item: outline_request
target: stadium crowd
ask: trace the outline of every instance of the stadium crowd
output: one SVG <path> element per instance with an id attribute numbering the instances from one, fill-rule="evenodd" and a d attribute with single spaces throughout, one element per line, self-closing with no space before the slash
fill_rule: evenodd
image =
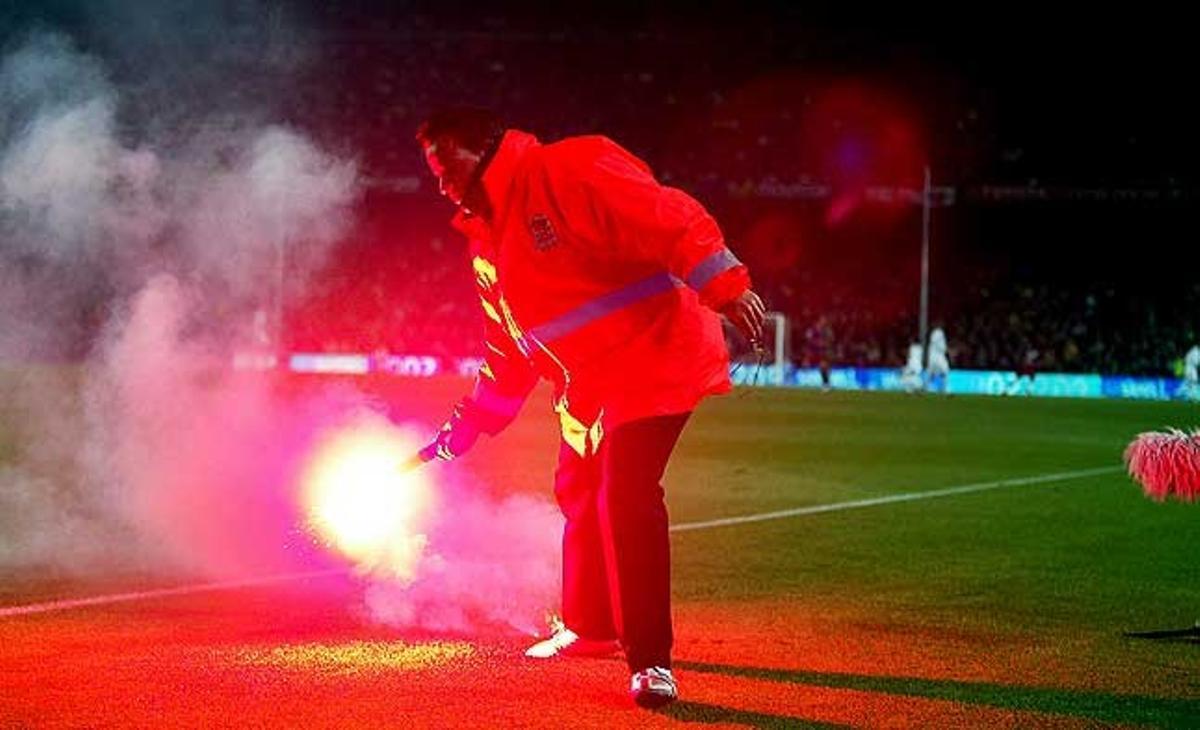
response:
<path id="1" fill-rule="evenodd" d="M 996 140 L 987 111 L 966 97 L 922 105 L 922 126 L 939 143 L 925 150 L 917 133 L 903 125 L 907 108 L 887 94 L 873 96 L 869 85 L 838 86 L 809 73 L 756 76 L 754 70 L 774 48 L 749 50 L 720 68 L 687 64 L 688 48 L 711 41 L 706 32 L 657 34 L 650 28 L 631 40 L 597 28 L 531 34 L 500 26 L 488 32 L 367 25 L 325 38 L 325 60 L 296 103 L 296 121 L 359 157 L 371 188 L 362 206 L 360 225 L 313 294 L 289 307 L 286 346 L 303 350 L 470 355 L 480 325 L 461 239 L 446 225 L 450 210 L 438 202 L 411 139 L 421 115 L 440 104 L 466 101 L 495 109 L 548 139 L 596 131 L 613 137 L 650 162 L 662 180 L 690 191 L 714 211 L 736 251 L 748 262 L 771 308 L 788 315 L 794 359 L 811 359 L 805 334 L 821 317 L 831 333 L 830 356 L 834 364 L 900 368 L 918 328 L 920 207 L 865 203 L 863 180 L 919 188 L 919 161 L 928 160 L 954 186 L 990 180 L 1025 181 L 1043 168 L 1016 140 Z M 1035 220 L 1018 232 L 975 234 L 935 226 L 931 320 L 945 327 L 954 368 L 1012 369 L 1035 353 L 1039 371 L 1165 374 L 1193 342 L 1200 285 L 1185 285 L 1131 293 L 1116 283 L 1120 269 L 1063 280 L 1020 261 L 1021 254 L 989 258 L 955 254 L 954 247 L 1006 249 L 1005 236 L 1020 236 L 1024 251 L 1049 248 L 1052 231 Z M 947 215 L 969 219 L 981 204 L 963 200 Z M 1055 214 L 1065 221 L 1093 213 L 1078 207 Z M 859 147 L 845 145 L 837 130 L 856 130 Z"/>
<path id="2" fill-rule="evenodd" d="M 942 324 L 948 334 L 952 366 L 962 368 L 1012 370 L 1035 351 L 1037 370 L 1118 374 L 1177 374 L 1175 363 L 1196 340 L 1194 312 L 1200 311 L 1200 284 L 1154 293 L 1130 293 L 1111 283 L 1075 284 L 1000 276 L 989 270 L 957 282 L 957 289 L 935 282 L 935 291 L 946 294 L 942 305 L 934 298 L 930 325 Z M 483 322 L 471 285 L 465 244 L 452 230 L 430 231 L 430 226 L 445 225 L 439 218 L 414 226 L 415 215 L 406 219 L 385 213 L 345 250 L 318 285 L 318 294 L 298 303 L 289 313 L 289 348 L 306 351 L 415 353 L 445 356 L 471 355 Z M 828 356 L 834 365 L 900 368 L 917 329 L 918 291 L 915 277 L 840 280 L 819 270 L 799 268 L 764 271 L 762 288 L 771 308 L 786 315 L 790 326 L 791 353 L 796 362 L 815 364 L 808 330 L 821 319 L 831 330 Z"/>

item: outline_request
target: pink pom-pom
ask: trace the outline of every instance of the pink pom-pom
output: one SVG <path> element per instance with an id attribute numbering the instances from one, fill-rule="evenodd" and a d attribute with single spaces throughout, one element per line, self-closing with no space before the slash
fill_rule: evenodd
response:
<path id="1" fill-rule="evenodd" d="M 1200 498 L 1200 430 L 1187 433 L 1174 428 L 1164 432 L 1145 432 L 1138 435 L 1125 450 L 1124 457 L 1130 476 L 1141 484 L 1147 496 L 1159 502 L 1173 496 L 1180 500 L 1190 502 Z"/>

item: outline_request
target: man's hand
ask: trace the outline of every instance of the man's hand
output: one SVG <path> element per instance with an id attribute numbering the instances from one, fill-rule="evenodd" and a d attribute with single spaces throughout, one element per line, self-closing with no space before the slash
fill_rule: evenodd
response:
<path id="1" fill-rule="evenodd" d="M 461 404 L 455 408 L 452 416 L 441 428 L 430 445 L 421 451 L 425 452 L 431 449 L 437 458 L 444 461 L 449 461 L 464 454 L 474 445 L 480 434 L 480 429 L 469 419 L 464 416 L 464 410 Z"/>
<path id="2" fill-rule="evenodd" d="M 763 341 L 763 327 L 766 311 L 765 305 L 761 299 L 754 291 L 747 289 L 741 295 L 722 307 L 721 312 L 742 334 L 754 348 L 761 348 Z"/>

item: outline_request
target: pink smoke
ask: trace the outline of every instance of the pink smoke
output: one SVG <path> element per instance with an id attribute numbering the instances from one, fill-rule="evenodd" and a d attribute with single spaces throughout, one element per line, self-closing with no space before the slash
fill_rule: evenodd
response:
<path id="1" fill-rule="evenodd" d="M 332 393 L 306 401 L 288 401 L 274 393 L 267 375 L 231 371 L 221 352 L 183 334 L 195 297 L 175 279 L 165 275 L 151 279 L 132 302 L 126 315 L 110 324 L 113 332 L 83 388 L 90 438 L 80 456 L 95 497 L 120 520 L 134 527 L 143 544 L 159 562 L 215 575 L 237 575 L 290 565 L 289 541 L 296 515 L 292 482 L 301 451 L 325 418 L 347 398 Z"/>
<path id="2" fill-rule="evenodd" d="M 112 326 L 115 331 L 84 389 L 92 440 L 84 454 L 85 473 L 98 476 L 97 488 L 112 490 L 104 499 L 162 562 L 215 576 L 244 575 L 309 567 L 325 548 L 307 531 L 302 472 L 330 434 L 354 428 L 396 432 L 395 444 L 416 444 L 418 428 L 396 429 L 372 411 L 366 397 L 348 386 L 313 388 L 284 397 L 264 375 L 231 371 L 217 353 L 185 333 L 193 295 L 173 277 L 153 278 Z M 402 530 L 391 537 L 397 549 L 382 548 L 382 555 L 405 555 L 403 570 L 376 555 L 356 556 L 368 582 L 364 598 L 370 618 L 392 626 L 459 633 L 504 626 L 535 634 L 546 610 L 557 604 L 560 581 L 559 543 L 563 520 L 552 503 L 526 496 L 496 498 L 437 463 L 426 465 L 422 474 L 436 498 L 420 520 L 421 540 Z M 411 450 L 397 445 L 397 463 Z"/>
<path id="3" fill-rule="evenodd" d="M 221 89 L 242 84 L 219 73 L 223 39 L 202 62 L 166 69 L 146 64 L 146 84 L 123 85 L 102 58 L 85 52 L 65 33 L 36 31 L 0 54 L 0 101 L 13 123 L 0 128 L 0 195 L 6 245 L 0 248 L 0 355 L 22 363 L 2 404 L 13 407 L 14 458 L 0 465 L 0 566 L 103 573 L 130 569 L 199 573 L 215 577 L 282 572 L 336 561 L 303 532 L 297 473 L 326 428 L 371 405 L 364 395 L 345 385 L 287 393 L 276 374 L 236 372 L 229 365 L 250 339 L 274 353 L 258 330 L 276 330 L 287 304 L 297 301 L 348 229 L 361 184 L 355 162 L 324 150 L 308 134 L 273 120 L 269 91 L 287 99 L 290 62 L 277 63 L 265 43 L 262 58 L 237 60 L 270 73 L 242 89 L 265 92 L 192 98 L 198 75 L 215 68 Z M 460 630 L 497 621 L 530 629 L 557 596 L 559 516 L 551 506 L 525 498 L 488 499 L 466 484 L 444 484 L 415 573 L 404 579 L 374 572 L 366 601 L 375 617 L 398 625 Z M 37 359 L 76 348 L 104 322 L 86 360 L 60 369 L 43 367 Z M 155 25 L 155 42 L 170 43 L 170 27 Z"/>
<path id="4" fill-rule="evenodd" d="M 543 626 L 546 611 L 558 605 L 561 575 L 560 542 L 564 519 L 550 502 L 523 495 L 496 498 L 485 495 L 474 485 L 449 479 L 441 482 L 439 506 L 428 528 L 428 541 L 414 577 L 406 582 L 376 571 L 365 593 L 365 604 L 372 619 L 394 626 L 441 632 L 466 633 L 483 629 L 509 627 L 535 635 Z M 435 471 L 440 467 L 436 462 L 425 468 Z"/>

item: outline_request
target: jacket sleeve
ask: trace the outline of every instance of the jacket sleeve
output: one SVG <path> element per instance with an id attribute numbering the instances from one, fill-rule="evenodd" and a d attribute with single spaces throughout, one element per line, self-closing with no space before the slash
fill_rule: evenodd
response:
<path id="1" fill-rule="evenodd" d="M 510 335 L 499 300 L 493 296 L 494 276 L 489 280 L 487 273 L 491 264 L 477 256 L 474 260 L 477 287 L 485 316 L 485 346 L 484 361 L 477 375 L 473 389 L 457 406 L 456 411 L 462 418 L 481 431 L 494 435 L 505 428 L 514 420 L 537 381 L 538 377 L 531 363 Z"/>
<path id="2" fill-rule="evenodd" d="M 613 142 L 602 138 L 585 154 L 564 155 L 564 159 L 548 166 L 546 183 L 554 187 L 556 199 L 575 232 L 599 247 L 612 249 L 617 255 L 657 263 L 697 292 L 702 302 L 717 310 L 752 286 L 748 270 L 727 247 L 718 224 L 699 202 L 681 190 L 659 184 L 643 162 Z"/>

